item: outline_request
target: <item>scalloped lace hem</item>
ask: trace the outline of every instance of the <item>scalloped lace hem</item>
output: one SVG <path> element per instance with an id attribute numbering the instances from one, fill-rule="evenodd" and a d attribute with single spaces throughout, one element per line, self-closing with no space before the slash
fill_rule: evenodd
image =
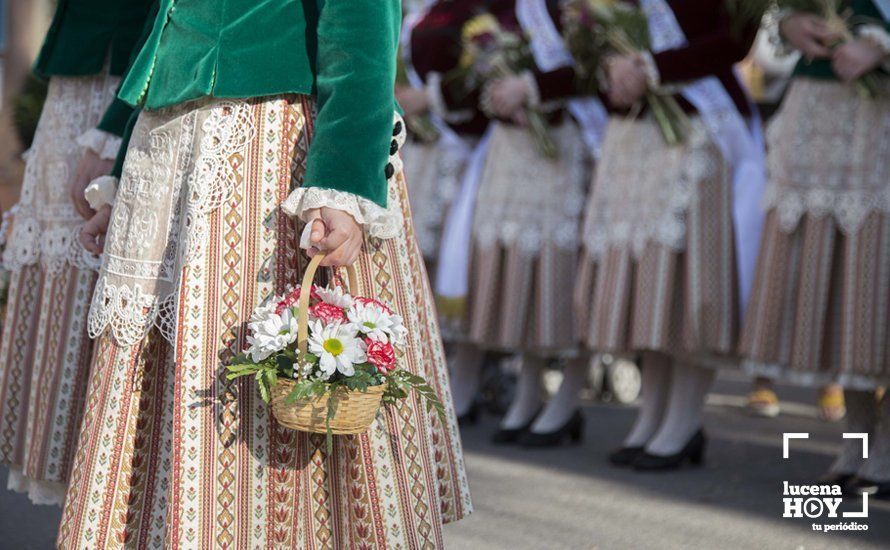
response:
<path id="1" fill-rule="evenodd" d="M 12 271 L 20 270 L 28 266 L 39 264 L 46 274 L 52 277 L 61 274 L 67 266 L 97 271 L 101 265 L 101 259 L 92 255 L 80 244 L 79 237 L 83 222 L 72 225 L 60 225 L 48 228 L 41 228 L 41 221 L 34 216 L 20 212 L 12 219 L 12 232 L 2 256 L 2 264 L 4 269 Z"/>
<path id="2" fill-rule="evenodd" d="M 117 156 L 122 143 L 122 138 L 96 128 L 92 128 L 78 137 L 76 143 L 82 148 L 93 151 L 103 160 L 115 160 Z"/>
<path id="3" fill-rule="evenodd" d="M 65 484 L 58 482 L 43 481 L 33 479 L 25 475 L 20 467 L 10 467 L 7 486 L 9 490 L 19 493 L 26 494 L 31 502 L 36 505 L 49 505 L 62 506 L 64 501 L 67 489 Z"/>
<path id="4" fill-rule="evenodd" d="M 386 208 L 380 206 L 369 200 L 351 193 L 330 189 L 315 187 L 302 187 L 294 190 L 282 204 L 281 208 L 290 215 L 296 216 L 306 222 L 304 215 L 308 210 L 326 207 L 344 211 L 351 215 L 363 228 L 370 236 L 385 239 L 392 238 L 398 235 L 402 229 L 403 217 L 397 201 L 390 199 Z"/>

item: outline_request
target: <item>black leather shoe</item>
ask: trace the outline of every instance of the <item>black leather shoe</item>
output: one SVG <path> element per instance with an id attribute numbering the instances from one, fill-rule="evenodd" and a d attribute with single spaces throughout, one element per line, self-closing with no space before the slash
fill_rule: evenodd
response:
<path id="1" fill-rule="evenodd" d="M 675 470 L 680 467 L 687 461 L 694 466 L 703 466 L 706 443 L 706 438 L 702 430 L 698 430 L 682 449 L 677 453 L 665 456 L 652 454 L 645 451 L 633 461 L 633 465 L 634 469 L 644 471 L 656 471 Z"/>
<path id="2" fill-rule="evenodd" d="M 576 410 L 570 418 L 558 429 L 550 432 L 542 433 L 530 431 L 523 432 L 518 438 L 518 442 L 521 446 L 541 448 L 542 447 L 556 447 L 561 445 L 565 442 L 576 444 L 581 442 L 583 438 L 584 418 L 580 410 Z"/>
<path id="3" fill-rule="evenodd" d="M 870 498 L 885 500 L 890 500 L 890 481 L 874 481 L 856 477 L 847 484 L 848 489 L 852 494 L 859 495 L 868 494 Z"/>
<path id="4" fill-rule="evenodd" d="M 499 429 L 492 437 L 492 442 L 496 444 L 505 444 L 516 443 L 519 439 L 521 435 L 528 431 L 540 412 L 540 410 L 534 414 L 525 425 L 512 429 Z"/>
<path id="5" fill-rule="evenodd" d="M 464 427 L 478 424 L 480 409 L 478 402 L 474 401 L 468 410 L 464 413 L 458 416 L 457 420 L 459 425 Z"/>
<path id="6" fill-rule="evenodd" d="M 644 447 L 640 446 L 636 446 L 632 447 L 622 447 L 611 453 L 610 453 L 608 458 L 610 463 L 616 466 L 631 466 L 638 457 L 644 453 Z"/>

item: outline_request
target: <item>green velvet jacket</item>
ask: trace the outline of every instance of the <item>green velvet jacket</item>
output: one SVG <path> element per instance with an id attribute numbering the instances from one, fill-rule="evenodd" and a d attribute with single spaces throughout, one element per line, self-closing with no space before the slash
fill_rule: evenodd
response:
<path id="1" fill-rule="evenodd" d="M 385 170 L 389 155 L 393 126 L 395 66 L 401 19 L 400 0 L 161 0 L 160 11 L 148 42 L 135 61 L 121 89 L 120 97 L 129 103 L 153 110 L 204 97 L 249 98 L 289 93 L 314 95 L 317 113 L 307 163 L 304 186 L 322 187 L 353 193 L 385 207 L 387 188 Z"/>
<path id="2" fill-rule="evenodd" d="M 109 60 L 111 75 L 122 75 L 128 65 L 133 47 L 139 38 L 153 0 L 58 0 L 55 14 L 34 67 L 35 74 L 45 78 L 52 76 L 82 76 L 98 74 Z"/>
<path id="3" fill-rule="evenodd" d="M 847 0 L 845 8 L 849 9 L 855 17 L 859 24 L 874 24 L 879 25 L 890 31 L 890 22 L 884 21 L 882 17 L 881 13 L 871 0 Z M 802 58 L 797 65 L 794 72 L 794 76 L 803 76 L 813 78 L 829 80 L 838 80 L 832 68 L 830 59 L 818 59 L 811 61 Z"/>

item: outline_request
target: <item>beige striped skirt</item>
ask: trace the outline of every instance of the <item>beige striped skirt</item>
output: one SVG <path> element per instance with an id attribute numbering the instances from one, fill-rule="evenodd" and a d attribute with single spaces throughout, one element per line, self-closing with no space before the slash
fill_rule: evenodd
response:
<path id="1" fill-rule="evenodd" d="M 492 132 L 489 152 L 485 164 L 475 207 L 470 278 L 468 332 L 470 341 L 483 348 L 508 351 L 524 350 L 547 354 L 571 351 L 577 347 L 576 329 L 572 312 L 572 292 L 577 268 L 578 238 L 581 212 L 589 179 L 589 169 L 586 150 L 578 128 L 572 121 L 551 129 L 561 155 L 554 161 L 542 156 L 528 130 L 497 122 Z"/>
<path id="2" fill-rule="evenodd" d="M 102 302 L 94 302 L 90 320 L 106 326 L 97 339 L 81 431 L 57 543 L 64 550 L 109 548 L 238 549 L 442 548 L 442 524 L 465 517 L 472 510 L 442 346 L 423 262 L 414 238 L 404 178 L 400 174 L 390 185 L 388 199 L 404 216 L 401 234 L 388 240 L 367 237 L 358 263 L 359 294 L 387 300 L 404 318 L 409 332 L 399 366 L 427 378 L 448 410 L 444 420 L 414 396 L 381 412 L 366 434 L 335 437 L 332 454 L 326 452 L 325 437 L 286 429 L 275 421 L 252 380 L 227 380 L 224 365 L 245 346 L 244 327 L 256 305 L 298 281 L 306 260 L 297 248 L 298 226 L 279 207 L 302 178 L 312 133 L 312 100 L 291 96 L 259 100 L 210 100 L 139 114 L 112 215 L 98 288 L 125 275 L 139 274 L 140 287 L 104 286 Z M 143 324 L 145 335 L 134 332 L 140 325 L 121 318 L 138 289 L 146 293 L 136 302 L 152 312 L 157 304 L 146 291 L 163 286 L 171 292 L 154 324 Z M 157 252 L 160 262 L 147 261 L 156 230 L 171 237 Z"/>
<path id="3" fill-rule="evenodd" d="M 76 238 L 83 223 L 70 199 L 67 184 L 84 152 L 77 138 L 96 126 L 113 98 L 119 78 L 102 73 L 91 77 L 52 77 L 32 148 L 25 154 L 26 164 L 22 193 L 4 256 L 4 267 L 10 271 L 10 285 L 0 347 L 0 463 L 10 465 L 9 489 L 27 493 L 34 503 L 62 505 L 80 423 L 92 347 L 87 331 L 87 315 L 98 264 L 90 260 Z"/>
<path id="4" fill-rule="evenodd" d="M 863 389 L 890 382 L 890 94 L 890 78 L 885 93 L 875 100 L 863 100 L 852 85 L 799 79 L 794 83 L 768 133 L 770 179 L 766 196 L 768 209 L 754 287 L 739 348 L 755 372 L 815 384 L 834 382 Z"/>
<path id="5" fill-rule="evenodd" d="M 606 135 L 603 152 L 585 215 L 583 234 L 584 245 L 575 296 L 583 341 L 591 350 L 621 353 L 652 351 L 708 359 L 726 358 L 732 354 L 737 339 L 737 303 L 732 216 L 732 178 L 725 162 L 696 119 L 696 132 L 685 146 L 667 147 L 653 120 L 611 119 Z"/>

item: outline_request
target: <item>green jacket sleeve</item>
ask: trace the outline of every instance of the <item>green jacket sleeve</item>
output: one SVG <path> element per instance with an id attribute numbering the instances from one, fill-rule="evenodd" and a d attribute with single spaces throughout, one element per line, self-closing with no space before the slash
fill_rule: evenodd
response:
<path id="1" fill-rule="evenodd" d="M 116 96 L 105 112 L 103 117 L 98 125 L 99 129 L 122 138 L 135 108 Z M 121 80 L 121 85 L 129 72 L 140 51 L 146 43 L 152 31 L 159 9 L 159 0 L 154 0 L 146 16 L 140 37 L 131 50 L 127 68 Z M 119 86 L 117 92 L 121 91 Z"/>
<path id="2" fill-rule="evenodd" d="M 304 186 L 333 189 L 358 195 L 385 207 L 387 193 L 386 166 L 393 134 L 394 90 L 397 51 L 401 12 L 399 0 L 316 0 L 318 9 L 316 69 L 317 116 L 308 155 Z"/>

